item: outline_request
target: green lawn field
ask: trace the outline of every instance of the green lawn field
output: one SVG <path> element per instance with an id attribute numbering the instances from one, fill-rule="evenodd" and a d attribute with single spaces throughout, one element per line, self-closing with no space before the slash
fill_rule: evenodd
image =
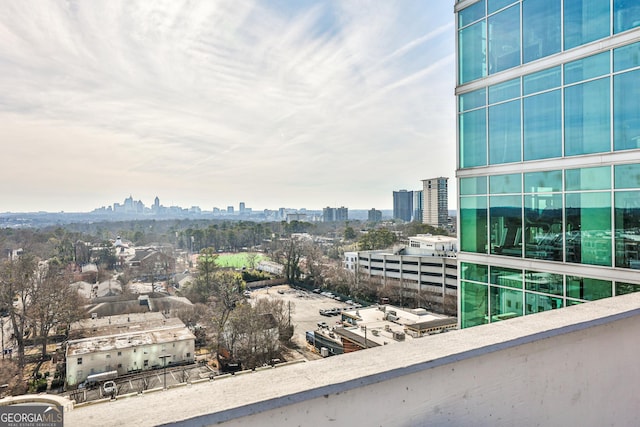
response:
<path id="1" fill-rule="evenodd" d="M 245 267 L 250 268 L 248 257 L 250 254 L 255 256 L 255 263 L 254 268 L 262 260 L 268 260 L 268 257 L 262 254 L 258 253 L 253 253 L 245 252 L 243 253 L 225 253 L 219 254 L 216 260 L 216 265 L 220 267 L 227 267 L 240 268 Z"/>

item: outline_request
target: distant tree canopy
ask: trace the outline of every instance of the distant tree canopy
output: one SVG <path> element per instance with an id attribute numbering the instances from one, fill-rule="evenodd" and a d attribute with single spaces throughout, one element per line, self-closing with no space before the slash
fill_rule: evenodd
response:
<path id="1" fill-rule="evenodd" d="M 449 234 L 446 230 L 439 228 L 431 226 L 431 225 L 418 222 L 410 222 L 405 225 L 402 233 L 406 236 L 414 236 L 420 234 L 445 235 Z"/>
<path id="2" fill-rule="evenodd" d="M 385 228 L 377 230 L 369 230 L 366 234 L 362 235 L 358 241 L 358 248 L 361 250 L 371 250 L 384 249 L 389 247 L 393 245 L 397 240 L 396 235 L 392 232 Z"/>
<path id="3" fill-rule="evenodd" d="M 356 238 L 356 233 L 353 227 L 349 226 L 348 225 L 345 229 L 344 234 L 344 239 L 347 240 L 352 240 Z"/>

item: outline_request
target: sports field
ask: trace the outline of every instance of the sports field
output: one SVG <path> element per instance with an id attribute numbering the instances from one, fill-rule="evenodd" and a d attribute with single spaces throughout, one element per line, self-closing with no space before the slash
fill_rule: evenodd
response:
<path id="1" fill-rule="evenodd" d="M 220 267 L 231 267 L 235 268 L 250 267 L 248 259 L 249 255 L 255 255 L 254 267 L 262 260 L 268 260 L 268 257 L 262 254 L 258 253 L 253 253 L 245 252 L 243 253 L 223 253 L 219 254 L 216 260 L 216 264 Z"/>

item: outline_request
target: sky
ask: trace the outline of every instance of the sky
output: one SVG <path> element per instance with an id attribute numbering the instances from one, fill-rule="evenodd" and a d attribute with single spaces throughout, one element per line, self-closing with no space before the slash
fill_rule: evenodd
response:
<path id="1" fill-rule="evenodd" d="M 132 197 L 150 206 L 157 195 L 164 206 L 199 207 L 206 210 L 244 203 L 251 209 L 346 207 L 350 209 L 391 209 L 393 191 L 422 189 L 422 178 L 449 177 L 449 206 L 455 210 L 455 85 L 453 0 L 119 0 L 67 1 L 4 0 L 0 13 L 0 212 L 60 211 L 85 212 Z"/>

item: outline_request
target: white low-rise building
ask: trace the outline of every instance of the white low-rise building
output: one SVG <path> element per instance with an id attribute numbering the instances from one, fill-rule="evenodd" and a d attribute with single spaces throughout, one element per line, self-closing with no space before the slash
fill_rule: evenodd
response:
<path id="1" fill-rule="evenodd" d="M 178 318 L 166 318 L 160 313 L 139 313 L 133 314 L 88 319 L 75 323 L 71 328 L 70 335 L 78 338 L 69 340 L 66 353 L 66 380 L 68 386 L 74 386 L 86 380 L 88 376 L 116 370 L 119 375 L 176 364 L 191 363 L 195 360 L 195 336 Z"/>

